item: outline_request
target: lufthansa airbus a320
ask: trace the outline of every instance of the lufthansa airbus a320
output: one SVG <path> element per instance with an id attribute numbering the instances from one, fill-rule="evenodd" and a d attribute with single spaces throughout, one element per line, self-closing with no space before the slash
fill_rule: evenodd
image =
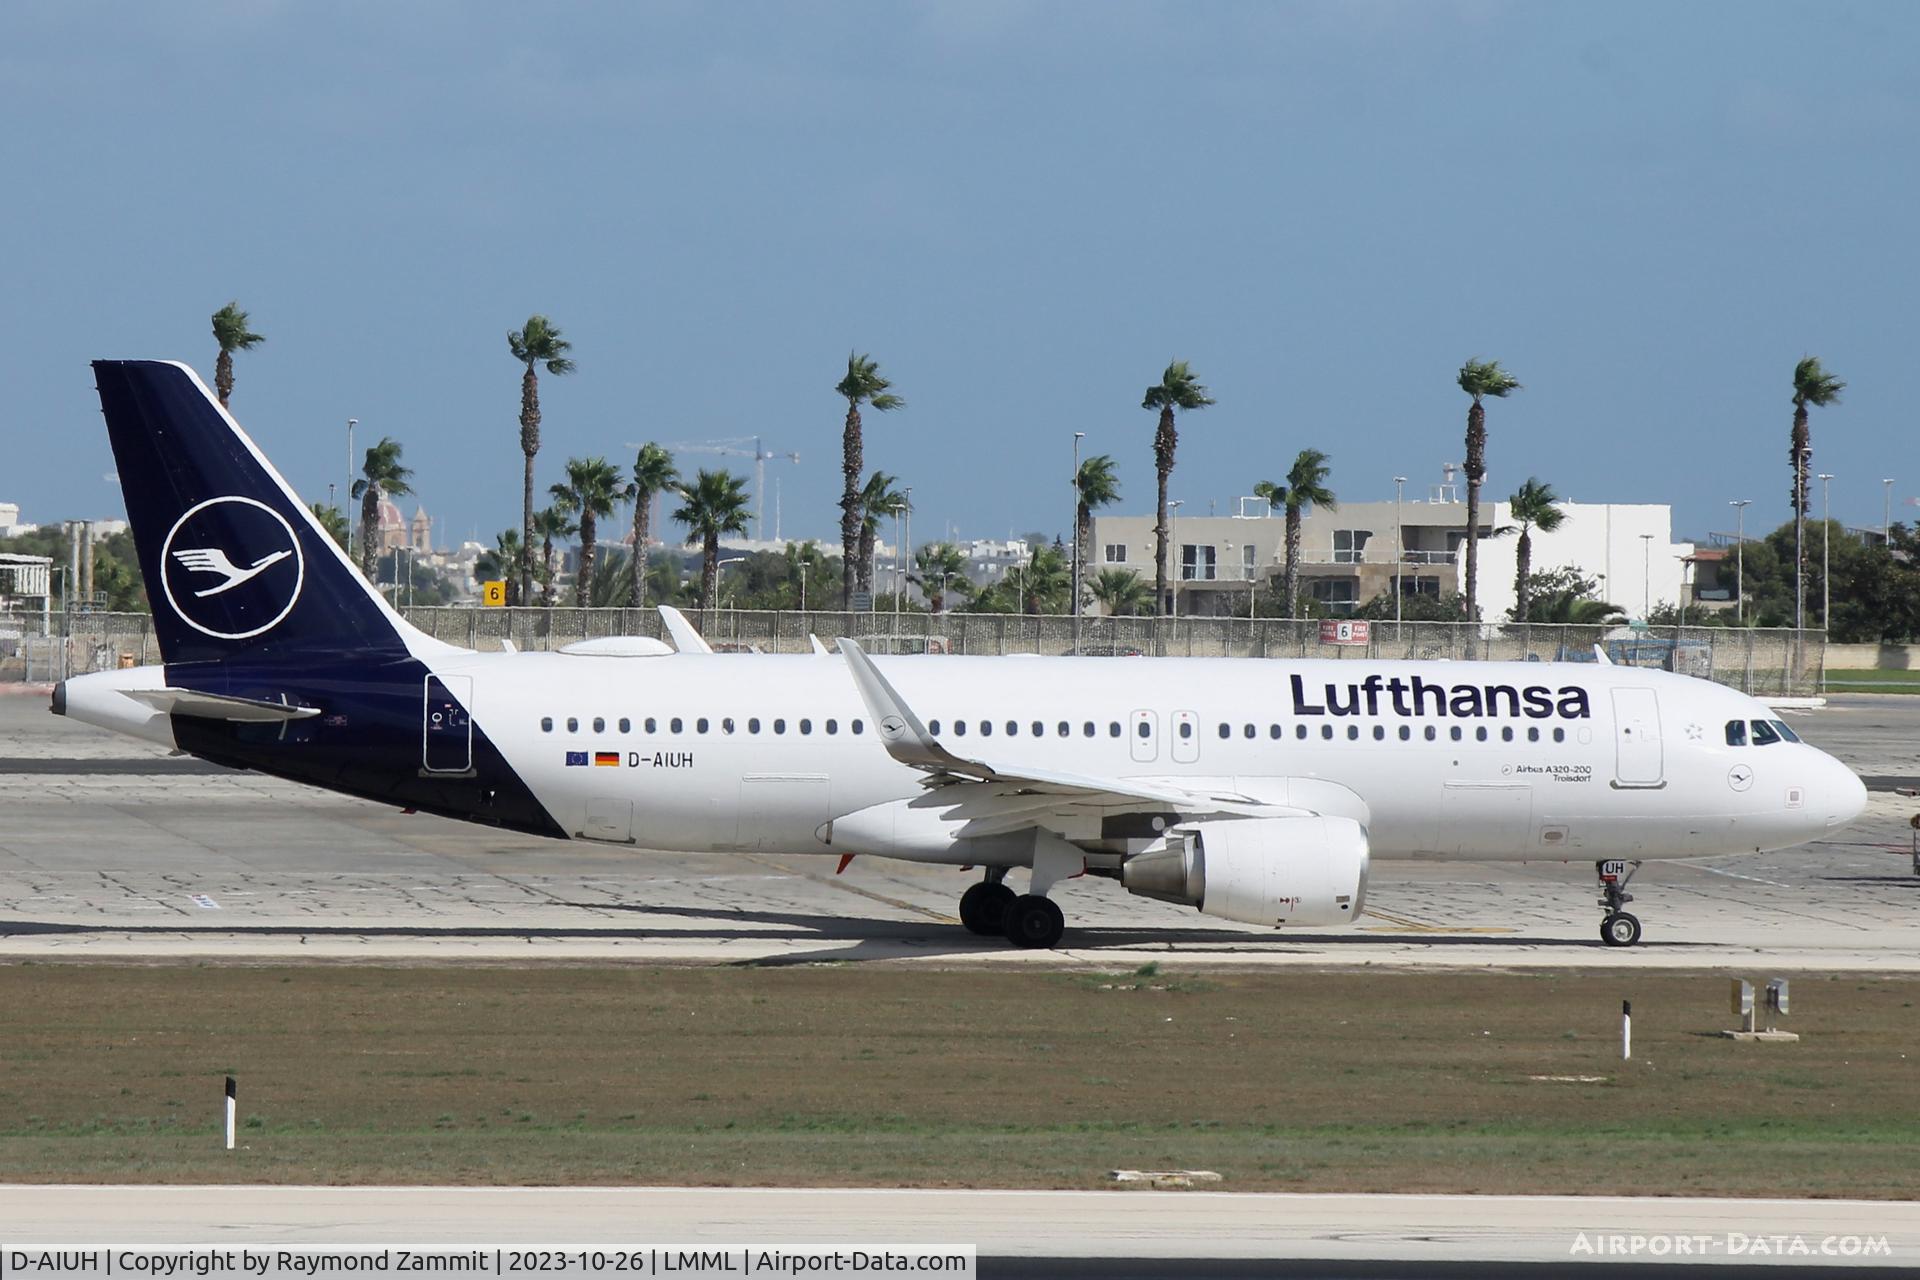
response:
<path id="1" fill-rule="evenodd" d="M 1600 875 L 1603 941 L 1630 946 L 1642 935 L 1625 887 L 1640 861 L 1781 849 L 1828 835 L 1863 811 L 1866 791 L 1849 768 L 1799 739 L 1763 702 L 1695 677 L 1599 664 L 1036 657 L 872 657 L 844 639 L 837 655 L 767 656 L 678 652 L 650 638 L 599 640 L 545 653 L 471 652 L 427 637 L 390 610 L 190 368 L 173 362 L 98 361 L 95 371 L 164 664 L 74 677 L 54 690 L 54 711 L 228 764 L 368 799 L 523 832 L 659 850 L 878 856 L 983 869 L 958 904 L 965 928 L 1030 948 L 1057 945 L 1065 923 L 1049 892 L 1066 876 L 1103 876 L 1128 891 L 1260 926 L 1349 924 L 1362 911 L 1372 857 L 1593 861 Z"/>

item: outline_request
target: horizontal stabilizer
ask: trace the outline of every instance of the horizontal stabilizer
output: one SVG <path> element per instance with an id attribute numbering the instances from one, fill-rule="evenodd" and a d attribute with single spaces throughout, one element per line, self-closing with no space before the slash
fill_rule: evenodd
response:
<path id="1" fill-rule="evenodd" d="M 321 714 L 318 708 L 168 687 L 157 689 L 130 689 L 121 691 L 128 697 L 167 714 L 204 719 L 250 723 L 271 723 L 304 719 Z"/>

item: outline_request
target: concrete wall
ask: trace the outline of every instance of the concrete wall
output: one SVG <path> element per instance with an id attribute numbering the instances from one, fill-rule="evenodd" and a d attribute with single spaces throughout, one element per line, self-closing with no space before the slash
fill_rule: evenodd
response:
<path id="1" fill-rule="evenodd" d="M 1859 644 L 1829 644 L 1826 650 L 1826 667 L 1831 670 L 1909 670 L 1920 669 L 1920 645 L 1885 645 L 1874 643 Z"/>

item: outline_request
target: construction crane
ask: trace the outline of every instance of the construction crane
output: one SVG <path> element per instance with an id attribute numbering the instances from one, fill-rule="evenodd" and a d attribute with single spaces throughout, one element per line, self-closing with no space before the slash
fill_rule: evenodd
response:
<path id="1" fill-rule="evenodd" d="M 787 461 L 798 464 L 801 456 L 796 452 L 772 452 L 764 449 L 761 436 L 670 444 L 663 447 L 678 453 L 701 453 L 752 458 L 755 463 L 754 497 L 755 501 L 755 541 L 764 541 L 764 497 L 766 489 L 765 464 L 769 461 Z M 636 449 L 641 446 L 628 443 L 627 448 Z"/>

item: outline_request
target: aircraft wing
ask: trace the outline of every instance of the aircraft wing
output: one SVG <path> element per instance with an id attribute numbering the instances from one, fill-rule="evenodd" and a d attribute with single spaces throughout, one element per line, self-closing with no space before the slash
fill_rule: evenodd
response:
<path id="1" fill-rule="evenodd" d="M 842 636 L 837 642 L 888 753 L 896 760 L 925 772 L 930 789 L 963 784 L 983 784 L 979 794 L 962 799 L 941 793 L 940 804 L 991 802 L 994 829 L 1025 808 L 1036 815 L 1068 809 L 1096 808 L 1125 812 L 1150 808 L 1183 814 L 1226 813 L 1242 816 L 1277 816 L 1309 812 L 1294 805 L 1277 805 L 1236 791 L 1182 787 L 1169 781 L 1090 776 L 956 755 L 935 738 L 857 643 Z M 1006 829 L 1045 824 L 1032 817 Z M 1025 797 L 1026 804 L 1010 803 Z"/>
<path id="2" fill-rule="evenodd" d="M 253 723 L 274 723 L 308 718 L 321 714 L 318 708 L 169 687 L 156 689 L 122 689 L 124 695 L 164 713 L 203 719 Z"/>

